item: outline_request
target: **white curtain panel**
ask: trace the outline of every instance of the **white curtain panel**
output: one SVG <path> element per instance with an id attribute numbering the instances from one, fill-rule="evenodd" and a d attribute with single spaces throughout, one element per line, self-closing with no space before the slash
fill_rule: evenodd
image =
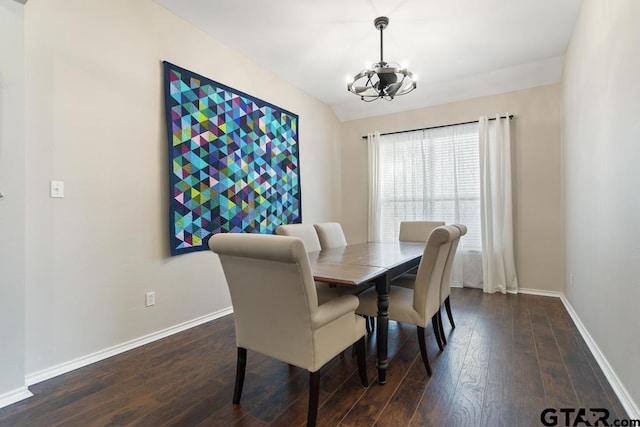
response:
<path id="1" fill-rule="evenodd" d="M 379 162 L 380 156 L 380 132 L 368 133 L 367 139 L 368 155 L 368 180 L 369 184 L 368 211 L 368 241 L 373 242 L 380 241 L 380 226 L 379 222 L 381 206 L 380 205 L 379 188 L 378 184 L 379 180 L 379 174 L 380 166 Z"/>
<path id="2" fill-rule="evenodd" d="M 490 120 L 485 116 L 479 119 L 480 172 L 481 196 L 482 255 L 483 285 L 484 292 L 491 293 L 518 293 L 518 284 L 515 267 L 513 244 L 512 185 L 511 170 L 511 155 L 510 120 L 507 113 L 506 117 L 496 116 L 495 120 Z"/>

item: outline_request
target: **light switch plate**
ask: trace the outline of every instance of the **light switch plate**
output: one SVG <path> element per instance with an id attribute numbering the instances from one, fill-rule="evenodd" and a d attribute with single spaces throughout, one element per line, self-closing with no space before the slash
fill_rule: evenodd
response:
<path id="1" fill-rule="evenodd" d="M 50 184 L 50 197 L 55 198 L 63 198 L 64 196 L 64 182 L 62 181 L 51 181 Z"/>
<path id="2" fill-rule="evenodd" d="M 148 307 L 155 305 L 155 292 L 153 291 L 149 292 L 148 291 L 145 295 L 145 306 Z"/>

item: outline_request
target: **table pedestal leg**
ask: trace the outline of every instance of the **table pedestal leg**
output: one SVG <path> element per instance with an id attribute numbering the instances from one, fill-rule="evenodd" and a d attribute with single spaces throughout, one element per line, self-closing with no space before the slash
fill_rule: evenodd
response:
<path id="1" fill-rule="evenodd" d="M 388 365 L 387 353 L 388 353 L 387 345 L 388 339 L 388 327 L 389 287 L 385 275 L 376 280 L 375 284 L 378 297 L 377 302 L 378 309 L 377 318 L 376 338 L 377 346 L 377 357 L 378 379 L 379 384 L 386 384 L 386 372 Z"/>

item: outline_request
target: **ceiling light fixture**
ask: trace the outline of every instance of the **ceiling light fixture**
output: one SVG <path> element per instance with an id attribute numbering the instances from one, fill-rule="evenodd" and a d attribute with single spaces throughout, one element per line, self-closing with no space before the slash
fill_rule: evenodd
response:
<path id="1" fill-rule="evenodd" d="M 389 18 L 383 16 L 375 19 L 374 24 L 375 28 L 380 30 L 380 61 L 369 68 L 363 70 L 354 76 L 352 80 L 348 82 L 347 87 L 349 92 L 361 97 L 362 101 L 369 102 L 379 99 L 391 100 L 397 96 L 404 95 L 412 91 L 416 88 L 416 80 L 413 74 L 405 68 L 395 63 L 388 63 L 383 60 L 383 30 L 389 25 Z"/>

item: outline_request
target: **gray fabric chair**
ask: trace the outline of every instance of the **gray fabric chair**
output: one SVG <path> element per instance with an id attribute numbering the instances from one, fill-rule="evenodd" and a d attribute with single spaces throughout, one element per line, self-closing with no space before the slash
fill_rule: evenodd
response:
<path id="1" fill-rule="evenodd" d="M 390 320 L 412 324 L 417 326 L 417 334 L 422 357 L 427 373 L 431 376 L 431 370 L 427 356 L 425 338 L 425 329 L 430 319 L 441 352 L 443 348 L 440 338 L 440 332 L 437 314 L 440 308 L 440 288 L 445 266 L 452 241 L 459 237 L 459 228 L 452 226 L 439 226 L 430 233 L 415 279 L 406 279 L 412 281 L 412 287 L 398 286 L 391 286 L 389 294 L 389 304 L 388 311 Z M 367 316 L 375 316 L 377 312 L 377 295 L 374 289 L 370 289 L 359 295 L 360 305 L 356 311 L 359 314 Z"/>
<path id="2" fill-rule="evenodd" d="M 346 246 L 347 242 L 342 228 L 340 224 L 336 222 L 326 222 L 313 225 L 317 233 L 322 249 L 326 249 Z"/>
<path id="3" fill-rule="evenodd" d="M 359 303 L 356 296 L 344 295 L 319 306 L 308 256 L 301 238 L 254 234 L 225 233 L 213 235 L 209 241 L 209 248 L 219 255 L 230 293 L 234 312 L 237 349 L 237 367 L 233 403 L 240 403 L 247 359 L 247 350 L 255 351 L 307 370 L 310 374 L 309 404 L 307 425 L 315 426 L 318 408 L 320 368 L 346 348 L 355 344 L 361 382 L 364 387 L 368 386 L 365 362 L 365 321 L 354 313 Z"/>

